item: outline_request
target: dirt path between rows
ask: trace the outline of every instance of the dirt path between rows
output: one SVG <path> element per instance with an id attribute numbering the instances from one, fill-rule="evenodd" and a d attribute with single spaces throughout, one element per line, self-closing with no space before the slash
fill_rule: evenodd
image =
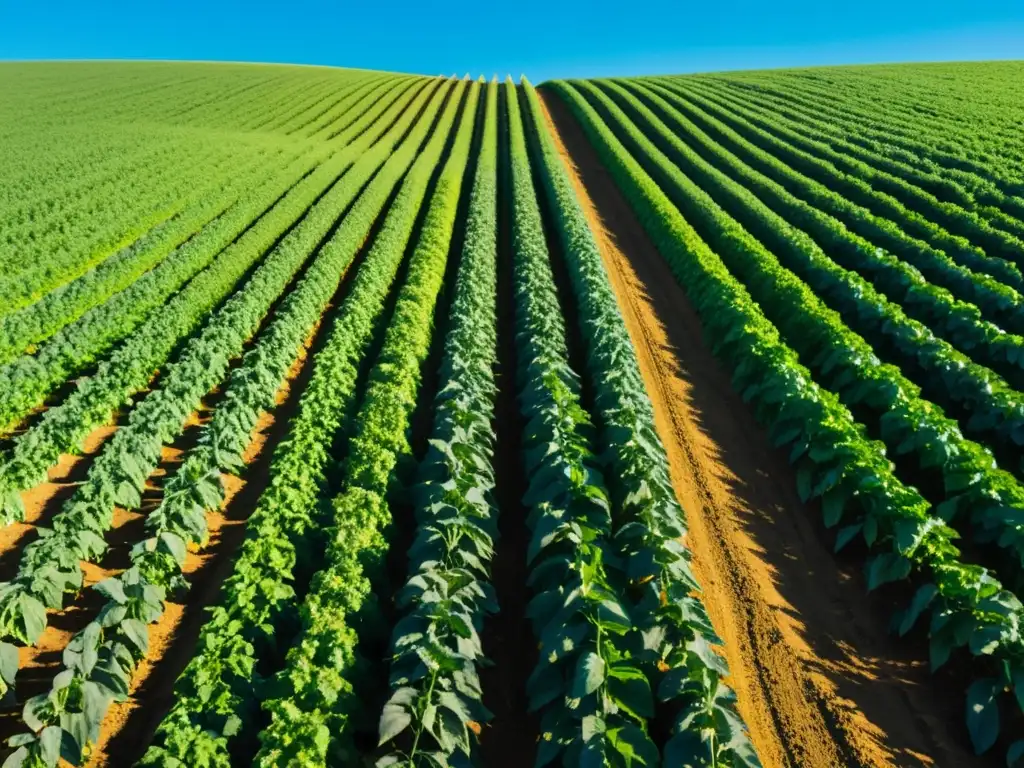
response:
<path id="1" fill-rule="evenodd" d="M 565 106 L 553 95 L 545 95 L 549 118 L 595 232 L 655 409 L 657 430 L 669 454 L 673 484 L 689 520 L 688 542 L 712 622 L 722 638 L 741 712 L 765 767 L 832 768 L 839 766 L 980 766 L 990 764 L 967 751 L 960 691 L 944 689 L 943 680 L 930 677 L 920 647 L 888 635 L 885 604 L 865 593 L 858 564 L 837 559 L 817 522 L 819 514 L 796 497 L 794 477 L 783 455 L 775 451 L 703 341 L 700 322 L 686 296 Z"/>

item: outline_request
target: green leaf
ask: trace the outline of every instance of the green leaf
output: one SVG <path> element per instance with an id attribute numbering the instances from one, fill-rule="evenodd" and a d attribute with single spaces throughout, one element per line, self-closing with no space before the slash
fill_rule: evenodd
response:
<path id="1" fill-rule="evenodd" d="M 22 713 L 22 718 L 26 725 L 32 730 L 38 733 L 46 726 L 53 715 L 53 708 L 47 694 L 41 694 L 30 698 L 25 703 Z"/>
<path id="2" fill-rule="evenodd" d="M 176 562 L 180 565 L 184 563 L 187 553 L 187 547 L 185 542 L 181 537 L 174 533 L 168 532 L 160 533 L 159 540 L 159 544 L 161 549 L 172 555 Z"/>
<path id="3" fill-rule="evenodd" d="M 545 662 L 541 662 L 529 679 L 527 684 L 528 702 L 528 710 L 533 713 L 563 694 L 563 682 L 561 674 L 557 669 L 545 668 L 547 664 L 540 666 Z"/>
<path id="4" fill-rule="evenodd" d="M 439 705 L 449 710 L 457 717 L 459 721 L 465 723 L 472 719 L 471 714 L 469 710 L 461 699 L 453 692 L 446 691 L 440 694 L 438 701 Z"/>
<path id="5" fill-rule="evenodd" d="M 0 522 L 6 525 L 12 522 L 19 522 L 24 520 L 26 510 L 19 491 L 12 491 L 4 494 L 0 503 Z"/>
<path id="6" fill-rule="evenodd" d="M 406 708 L 400 705 L 388 703 L 383 709 L 379 724 L 379 740 L 378 745 L 382 745 L 396 737 L 412 723 L 412 716 Z"/>
<path id="7" fill-rule="evenodd" d="M 715 765 L 715 758 L 712 752 L 712 745 L 710 741 L 703 738 L 699 729 L 692 728 L 679 731 L 665 744 L 663 759 L 663 765 L 675 768 L 703 768 Z"/>
<path id="8" fill-rule="evenodd" d="M 863 527 L 861 523 L 858 523 L 842 527 L 837 534 L 834 550 L 837 554 L 841 550 L 860 533 Z"/>
<path id="9" fill-rule="evenodd" d="M 29 750 L 27 746 L 19 746 L 15 751 L 6 758 L 0 768 L 23 768 L 30 755 Z M 12 744 L 9 746 L 16 746 Z"/>
<path id="10" fill-rule="evenodd" d="M 608 739 L 613 748 L 623 759 L 623 764 L 636 768 L 659 765 L 660 756 L 657 748 L 649 736 L 639 727 L 633 724 L 628 724 L 622 727 L 608 730 Z"/>
<path id="11" fill-rule="evenodd" d="M 797 489 L 801 501 L 806 502 L 812 497 L 814 466 L 810 464 L 803 464 L 799 469 L 797 473 Z"/>
<path id="12" fill-rule="evenodd" d="M 27 644 L 34 645 L 46 627 L 47 623 L 46 616 L 46 609 L 42 602 L 28 594 L 21 594 L 19 600 L 19 607 L 24 627 L 24 633 L 23 638 Z"/>
<path id="13" fill-rule="evenodd" d="M 825 527 L 830 529 L 840 522 L 844 508 L 846 497 L 845 491 L 840 488 L 833 488 L 825 493 L 822 499 L 822 509 Z"/>
<path id="14" fill-rule="evenodd" d="M 867 584 L 869 592 L 882 585 L 893 581 L 897 581 L 907 577 L 910 572 L 911 564 L 907 558 L 897 553 L 884 553 L 869 559 L 867 567 Z"/>
<path id="15" fill-rule="evenodd" d="M 618 673 L 622 670 L 613 667 L 608 680 L 609 695 L 624 709 L 641 719 L 654 717 L 654 702 L 649 679 L 641 672 L 636 669 L 636 675 L 623 676 Z"/>
<path id="16" fill-rule="evenodd" d="M 572 691 L 572 698 L 582 698 L 595 692 L 604 682 L 606 674 L 606 665 L 604 660 L 591 650 L 579 656 L 574 676 Z"/>
<path id="17" fill-rule="evenodd" d="M 1013 691 L 1019 707 L 1021 711 L 1024 711 L 1024 670 L 1018 670 L 1013 671 L 1011 674 L 1012 684 Z"/>
<path id="18" fill-rule="evenodd" d="M 991 678 L 984 678 L 974 682 L 968 689 L 966 707 L 966 722 L 975 753 L 979 755 L 988 750 L 996 741 L 1000 728 L 1000 718 L 997 698 L 1002 689 L 1001 681 Z"/>
<path id="19" fill-rule="evenodd" d="M 696 635 L 693 640 L 686 644 L 686 649 L 690 652 L 695 654 L 703 663 L 708 668 L 715 671 L 722 676 L 728 675 L 728 669 L 727 662 L 719 654 L 715 652 L 710 643 L 702 635 Z"/>
<path id="20" fill-rule="evenodd" d="M 18 647 L 12 644 L 4 642 L 0 644 L 0 678 L 9 686 L 13 685 L 19 668 L 19 654 Z"/>
<path id="21" fill-rule="evenodd" d="M 124 586 L 119 578 L 115 577 L 110 577 L 99 582 L 93 587 L 103 595 L 119 604 L 123 604 L 127 602 L 127 597 L 124 591 Z"/>
<path id="22" fill-rule="evenodd" d="M 689 671 L 686 666 L 681 665 L 672 668 L 663 675 L 658 687 L 657 696 L 660 701 L 668 701 L 680 695 L 687 689 L 687 685 L 690 681 L 689 675 Z"/>
<path id="23" fill-rule="evenodd" d="M 128 618 L 121 622 L 118 628 L 121 633 L 135 648 L 139 656 L 144 656 L 148 653 L 149 641 L 147 626 L 137 619 Z"/>
<path id="24" fill-rule="evenodd" d="M 906 610 L 902 617 L 899 627 L 899 635 L 904 636 L 909 632 L 920 616 L 923 611 L 928 607 L 938 592 L 937 585 L 929 583 L 920 587 L 915 594 L 910 605 Z"/>
<path id="25" fill-rule="evenodd" d="M 234 736 L 241 732 L 243 721 L 238 715 L 230 715 L 226 720 L 224 725 L 221 731 L 222 735 L 229 738 Z"/>
<path id="26" fill-rule="evenodd" d="M 982 626 L 974 630 L 971 634 L 969 645 L 972 654 L 976 655 L 991 655 L 999 648 L 1002 638 L 1002 629 L 998 626 Z"/>
<path id="27" fill-rule="evenodd" d="M 57 764 L 61 754 L 62 729 L 58 726 L 52 725 L 44 729 L 40 735 L 39 739 L 40 749 L 40 758 L 47 768 L 54 768 Z"/>
<path id="28" fill-rule="evenodd" d="M 606 724 L 603 718 L 599 715 L 587 715 L 582 720 L 582 734 L 584 742 L 589 742 L 598 737 L 602 736 L 606 731 Z"/>

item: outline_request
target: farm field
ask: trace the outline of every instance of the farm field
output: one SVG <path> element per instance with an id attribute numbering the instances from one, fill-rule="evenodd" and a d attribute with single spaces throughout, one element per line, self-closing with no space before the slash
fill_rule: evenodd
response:
<path id="1" fill-rule="evenodd" d="M 1024 167 L 1022 63 L 901 65 L 520 83 L 275 64 L 81 63 L 0 64 L 0 595 L 0 735 L 2 766 L 219 766 L 1024 766 L 1024 456 Z"/>

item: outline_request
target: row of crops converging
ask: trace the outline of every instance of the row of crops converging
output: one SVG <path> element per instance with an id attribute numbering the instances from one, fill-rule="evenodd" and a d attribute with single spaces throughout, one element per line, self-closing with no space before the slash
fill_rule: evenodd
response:
<path id="1" fill-rule="evenodd" d="M 289 409 L 223 577 L 144 752 L 129 756 L 145 765 L 353 765 L 370 758 L 380 765 L 463 765 L 475 761 L 492 717 L 486 706 L 487 620 L 526 590 L 529 636 L 505 652 L 530 661 L 529 678 L 506 683 L 525 704 L 535 736 L 518 749 L 540 763 L 674 764 L 700 754 L 721 764 L 758 764 L 733 700 L 681 538 L 685 531 L 636 361 L 591 234 L 532 87 L 379 75 L 351 79 L 327 138 L 254 165 L 247 176 L 220 179 L 134 245 L 42 297 L 5 315 L 4 418 L 9 436 L 0 473 L 5 524 L 19 526 L 31 512 L 28 496 L 80 442 L 120 413 L 119 424 L 46 520 L 36 519 L 2 592 L 2 680 L 8 703 L 21 709 L 5 766 L 85 764 L 150 658 L 152 629 L 199 584 L 189 573 L 211 539 L 211 524 L 247 467 L 266 411 Z M 71 608 L 79 623 L 41 676 L 23 668 L 27 649 L 45 644 Z M 514 546 L 503 584 L 492 562 L 507 529 Z M 118 547 L 110 539 L 130 530 L 134 540 Z"/>
<path id="2" fill-rule="evenodd" d="M 972 752 L 1024 768 L 1024 458 L 1024 155 L 995 69 L 890 74 L 889 69 L 556 81 L 541 86 L 348 70 L 145 64 L 113 65 L 19 65 L 16 87 L 0 78 L 0 136 L 16 148 L 0 164 L 0 444 L 0 686 L 4 768 L 76 765 L 211 766 L 761 766 L 761 762 L 695 570 L 678 484 L 613 282 L 589 200 L 548 109 L 572 119 L 699 318 L 701 337 L 791 472 L 786 476 L 841 562 L 854 564 L 863 589 L 881 595 L 893 638 L 951 687 L 963 721 L 947 724 Z M 979 94 L 974 124 L 961 121 L 962 94 L 952 80 Z"/>

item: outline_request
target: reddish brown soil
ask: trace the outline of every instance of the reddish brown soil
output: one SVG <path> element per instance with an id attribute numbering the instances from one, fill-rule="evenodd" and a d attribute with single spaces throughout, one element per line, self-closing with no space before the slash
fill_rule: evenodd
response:
<path id="1" fill-rule="evenodd" d="M 865 593 L 858 563 L 838 561 L 818 523 L 818 511 L 800 502 L 786 458 L 773 448 L 702 339 L 700 321 L 682 290 L 563 103 L 553 96 L 545 99 L 553 130 L 594 228 L 655 408 L 657 430 L 669 454 L 673 484 L 689 519 L 688 543 L 711 618 L 722 639 L 740 709 L 765 767 L 834 768 L 838 766 L 976 766 L 989 764 L 966 750 L 961 694 L 929 676 L 922 646 L 900 642 L 887 633 L 887 607 Z"/>
<path id="2" fill-rule="evenodd" d="M 35 537 L 27 537 L 39 525 L 46 525 L 59 510 L 64 501 L 71 495 L 79 482 L 84 479 L 85 473 L 92 460 L 116 430 L 116 426 L 111 425 L 97 428 L 84 440 L 80 454 L 63 454 L 55 466 L 49 470 L 47 482 L 21 494 L 26 508 L 25 520 L 0 527 L 0 579 L 10 579 L 16 571 L 22 548 Z"/>

